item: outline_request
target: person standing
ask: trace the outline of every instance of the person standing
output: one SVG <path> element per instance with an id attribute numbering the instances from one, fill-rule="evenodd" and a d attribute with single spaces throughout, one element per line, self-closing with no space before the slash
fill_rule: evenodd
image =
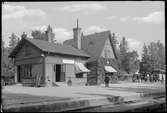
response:
<path id="1" fill-rule="evenodd" d="M 147 74 L 147 82 L 149 82 L 149 74 Z"/>
<path id="2" fill-rule="evenodd" d="M 105 87 L 109 87 L 109 82 L 110 80 L 108 75 L 106 75 L 105 78 L 104 83 L 105 81 Z"/>

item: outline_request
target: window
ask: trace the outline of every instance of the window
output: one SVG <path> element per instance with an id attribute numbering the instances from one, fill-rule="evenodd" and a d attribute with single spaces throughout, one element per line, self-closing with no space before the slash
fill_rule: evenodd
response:
<path id="1" fill-rule="evenodd" d="M 76 73 L 76 78 L 83 78 L 83 73 L 78 73 L 77 75 Z"/>
<path id="2" fill-rule="evenodd" d="M 93 45 L 95 43 L 92 41 L 91 40 L 88 44 L 88 46 Z"/>
<path id="3" fill-rule="evenodd" d="M 25 56 L 31 55 L 31 51 L 30 47 L 26 45 L 25 48 Z"/>

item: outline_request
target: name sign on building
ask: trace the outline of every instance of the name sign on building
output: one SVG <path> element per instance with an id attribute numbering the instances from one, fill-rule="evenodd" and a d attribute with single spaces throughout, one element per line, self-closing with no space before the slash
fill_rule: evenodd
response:
<path id="1" fill-rule="evenodd" d="M 71 60 L 63 59 L 63 63 L 70 64 L 74 64 L 74 60 Z"/>

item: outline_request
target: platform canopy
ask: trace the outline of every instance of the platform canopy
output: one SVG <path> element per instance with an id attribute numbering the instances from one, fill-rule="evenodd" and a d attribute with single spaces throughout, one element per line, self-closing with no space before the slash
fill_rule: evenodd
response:
<path id="1" fill-rule="evenodd" d="M 105 66 L 105 70 L 108 72 L 118 72 L 111 66 Z"/>
<path id="2" fill-rule="evenodd" d="M 85 67 L 83 63 L 75 63 L 76 73 L 87 73 L 91 71 Z"/>

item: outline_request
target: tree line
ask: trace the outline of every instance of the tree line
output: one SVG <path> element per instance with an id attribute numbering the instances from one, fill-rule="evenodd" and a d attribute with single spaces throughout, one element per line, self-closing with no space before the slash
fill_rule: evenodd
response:
<path id="1" fill-rule="evenodd" d="M 143 46 L 143 51 L 142 58 L 140 66 L 140 73 L 147 74 L 152 74 L 154 70 L 165 70 L 166 66 L 165 53 L 165 47 L 159 40 L 156 42 L 152 42 L 147 46 L 145 43 Z"/>

